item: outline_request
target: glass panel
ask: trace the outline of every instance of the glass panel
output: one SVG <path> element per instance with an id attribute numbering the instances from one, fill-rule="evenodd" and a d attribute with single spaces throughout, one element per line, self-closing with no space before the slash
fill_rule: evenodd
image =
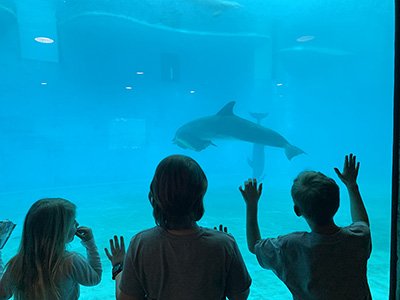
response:
<path id="1" fill-rule="evenodd" d="M 167 155 L 178 153 L 193 157 L 202 166 L 210 182 L 205 201 L 206 212 L 199 225 L 209 227 L 223 223 L 236 239 L 253 279 L 250 299 L 290 299 L 290 293 L 271 271 L 262 269 L 246 247 L 244 203 L 238 190 L 243 181 L 254 176 L 264 183 L 259 215 L 262 236 L 266 238 L 309 229 L 304 220 L 293 213 L 290 190 L 294 177 L 303 170 L 318 170 L 335 179 L 341 188 L 341 205 L 335 220 L 340 227 L 351 223 L 348 194 L 332 168 L 342 168 L 344 155 L 354 152 L 361 163 L 359 184 L 371 222 L 373 250 L 368 267 L 373 299 L 388 299 L 389 258 L 394 28 L 394 3 L 390 1 L 304 1 L 140 0 L 98 1 L 0 0 L 0 188 L 0 220 L 11 219 L 17 226 L 2 254 L 5 262 L 17 252 L 25 215 L 32 202 L 44 197 L 64 197 L 77 204 L 79 223 L 93 228 L 99 249 L 106 247 L 113 234 L 123 235 L 127 241 L 140 230 L 155 225 L 147 198 L 150 183 L 158 162 Z M 190 138 L 176 134 L 178 129 L 190 121 L 216 114 L 231 101 L 235 101 L 232 112 L 238 117 L 233 124 L 204 127 L 198 132 L 190 127 Z M 112 299 L 114 283 L 109 273 L 110 263 L 101 252 L 105 274 L 99 286 L 81 289 L 81 299 Z M 283 138 L 298 149 L 259 134 L 256 123 Z M 68 249 L 84 254 L 84 248 L 75 240 Z M 207 137 L 206 142 L 195 139 L 200 134 Z"/>

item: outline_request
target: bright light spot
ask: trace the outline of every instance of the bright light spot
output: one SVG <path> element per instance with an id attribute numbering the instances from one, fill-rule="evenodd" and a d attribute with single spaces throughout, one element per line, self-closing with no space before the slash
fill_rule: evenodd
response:
<path id="1" fill-rule="evenodd" d="M 314 39 L 316 37 L 314 36 L 304 36 L 297 38 L 296 41 L 301 42 L 306 42 Z"/>
<path id="2" fill-rule="evenodd" d="M 42 82 L 41 85 L 47 85 L 47 83 L 46 82 Z"/>
<path id="3" fill-rule="evenodd" d="M 48 44 L 53 43 L 54 41 L 53 39 L 45 37 L 37 37 L 34 39 L 38 42 Z"/>
<path id="4" fill-rule="evenodd" d="M 277 86 L 282 86 L 283 84 L 282 83 L 278 83 Z"/>
<path id="5" fill-rule="evenodd" d="M 132 90 L 132 87 L 131 86 L 127 86 L 126 89 L 128 90 Z"/>
<path id="6" fill-rule="evenodd" d="M 194 94 L 196 92 L 192 90 L 192 91 L 189 92 L 192 94 Z"/>
<path id="7" fill-rule="evenodd" d="M 135 74 L 139 75 L 143 75 L 145 73 L 143 71 L 139 71 Z"/>

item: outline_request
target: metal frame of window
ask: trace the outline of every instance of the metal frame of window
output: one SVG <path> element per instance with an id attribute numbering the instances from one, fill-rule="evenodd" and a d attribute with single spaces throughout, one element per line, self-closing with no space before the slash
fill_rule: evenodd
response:
<path id="1" fill-rule="evenodd" d="M 400 252 L 400 214 L 399 207 L 400 209 L 399 187 L 400 171 L 399 167 L 400 151 L 400 76 L 400 43 L 399 39 L 400 31 L 400 0 L 395 0 L 395 63 L 394 86 L 394 90 L 393 131 L 393 158 L 392 181 L 392 222 L 391 247 L 390 270 L 390 289 L 389 300 L 400 300 L 400 264 L 399 260 Z"/>

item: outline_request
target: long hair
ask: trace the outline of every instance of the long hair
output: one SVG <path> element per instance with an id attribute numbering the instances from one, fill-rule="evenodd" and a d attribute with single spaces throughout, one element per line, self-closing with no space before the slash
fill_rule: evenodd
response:
<path id="1" fill-rule="evenodd" d="M 207 179 L 203 171 L 196 161 L 189 157 L 182 155 L 171 155 L 162 160 L 157 167 L 152 181 L 150 187 L 149 199 L 153 207 L 153 214 L 156 224 L 166 229 L 172 229 L 177 230 L 190 228 L 196 221 L 200 220 L 204 213 L 203 198 L 207 189 Z"/>
<path id="2" fill-rule="evenodd" d="M 75 218 L 76 206 L 67 200 L 59 198 L 47 198 L 39 200 L 32 205 L 25 218 L 21 242 L 18 253 L 9 261 L 7 269 L 13 286 L 14 299 L 35 300 L 53 300 L 60 299 L 60 274 L 67 267 L 65 263 L 66 254 L 65 249 L 65 245 L 68 241 Z"/>

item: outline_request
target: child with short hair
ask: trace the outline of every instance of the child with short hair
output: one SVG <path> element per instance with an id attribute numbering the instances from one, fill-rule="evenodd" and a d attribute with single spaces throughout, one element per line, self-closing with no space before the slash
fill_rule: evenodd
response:
<path id="1" fill-rule="evenodd" d="M 69 201 L 61 198 L 47 198 L 39 200 L 32 205 L 25 218 L 21 242 L 18 253 L 6 264 L 6 270 L 0 282 L 0 300 L 8 299 L 13 296 L 17 300 L 35 299 L 46 300 L 75 300 L 79 298 L 79 284 L 87 286 L 97 285 L 100 281 L 102 272 L 100 259 L 91 228 L 81 226 L 75 221 L 76 211 L 76 206 Z M 75 235 L 79 237 L 87 251 L 87 259 L 78 253 L 66 251 L 66 244 L 72 241 Z"/>
<path id="2" fill-rule="evenodd" d="M 158 165 L 150 186 L 149 200 L 153 208 L 153 215 L 157 226 L 140 232 L 132 238 L 125 258 L 125 247 L 123 238 L 114 237 L 110 242 L 111 251 L 104 249 L 113 266 L 113 277 L 116 281 L 116 299 L 121 300 L 142 300 L 146 299 L 169 300 L 219 300 L 223 299 L 244 300 L 248 297 L 251 280 L 235 240 L 222 226 L 217 230 L 201 227 L 196 224 L 202 217 L 204 213 L 203 198 L 207 189 L 207 179 L 202 169 L 192 158 L 182 155 L 173 155 L 165 158 Z"/>
<path id="3" fill-rule="evenodd" d="M 370 291 L 367 280 L 367 264 L 371 251 L 371 241 L 368 217 L 356 182 L 360 163 L 356 163 L 356 156 L 346 155 L 342 174 L 338 169 L 334 168 L 335 172 L 347 188 L 349 194 L 352 224 L 346 227 L 339 227 L 334 223 L 333 218 L 339 208 L 339 189 L 334 180 L 319 172 L 307 171 L 299 174 L 294 181 L 291 192 L 294 203 L 294 210 L 297 216 L 302 216 L 311 228 L 311 232 L 295 232 L 275 238 L 262 239 L 259 230 L 257 216 L 258 202 L 262 192 L 262 183 L 258 187 L 255 179 L 246 181 L 244 190 L 241 185 L 239 189 L 246 203 L 246 232 L 249 251 L 256 255 L 259 263 L 263 268 L 270 269 L 282 280 L 291 292 L 294 300 L 364 300 L 371 299 Z"/>

